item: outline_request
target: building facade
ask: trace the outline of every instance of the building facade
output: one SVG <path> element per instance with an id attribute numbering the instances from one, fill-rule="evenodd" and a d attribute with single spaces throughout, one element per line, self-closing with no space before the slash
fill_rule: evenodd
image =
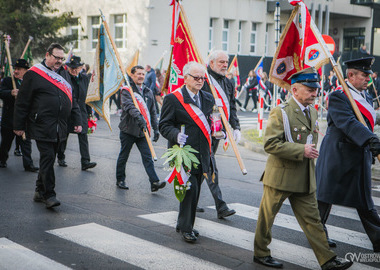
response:
<path id="1" fill-rule="evenodd" d="M 78 40 L 73 44 L 74 54 L 81 56 L 83 60 L 91 65 L 93 62 L 100 20 L 99 8 L 103 12 L 123 62 L 126 66 L 137 49 L 140 51 L 139 65 L 151 64 L 153 68 L 163 54 L 165 58 L 164 67 L 169 62 L 170 46 L 171 18 L 172 8 L 168 6 L 168 0 L 84 0 L 80 1 L 70 0 L 61 0 L 54 4 L 61 11 L 72 11 L 77 23 L 64 30 L 67 34 L 72 33 L 77 34 Z M 195 40 L 204 59 L 206 59 L 208 52 L 213 49 L 221 49 L 232 55 L 238 54 L 244 56 L 260 57 L 264 55 L 271 57 L 275 51 L 275 33 L 274 10 L 277 1 L 259 0 L 183 0 L 182 4 L 186 12 Z M 380 46 L 374 46 L 373 41 L 380 41 L 380 35 L 373 26 L 373 7 L 351 4 L 354 0 L 304 0 L 322 34 L 329 34 L 335 40 L 337 51 L 341 52 L 358 51 L 361 45 L 366 45 L 368 51 L 380 56 Z M 292 9 L 287 0 L 280 0 L 281 15 L 280 20 L 280 31 L 284 28 Z"/>

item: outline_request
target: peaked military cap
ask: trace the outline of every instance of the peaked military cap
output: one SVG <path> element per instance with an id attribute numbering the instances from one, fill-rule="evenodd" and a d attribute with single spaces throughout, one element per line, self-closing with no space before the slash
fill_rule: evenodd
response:
<path id="1" fill-rule="evenodd" d="M 15 67 L 16 67 L 28 69 L 30 68 L 28 62 L 24 59 L 20 59 L 16 60 L 15 64 L 12 65 Z"/>
<path id="2" fill-rule="evenodd" d="M 361 71 L 367 74 L 373 74 L 372 67 L 371 67 L 374 62 L 375 58 L 373 57 L 367 57 L 365 58 L 356 59 L 345 61 L 344 64 L 346 65 L 348 69 L 356 69 Z"/>
<path id="3" fill-rule="evenodd" d="M 289 79 L 291 80 L 291 84 L 298 83 L 300 83 L 311 88 L 321 88 L 319 81 L 320 81 L 319 76 L 319 75 L 315 69 L 316 68 L 310 67 L 293 74 Z"/>
<path id="4" fill-rule="evenodd" d="M 73 55 L 70 59 L 69 63 L 65 64 L 69 67 L 72 68 L 76 68 L 84 65 L 84 63 L 81 63 L 81 58 L 79 56 L 75 56 Z"/>

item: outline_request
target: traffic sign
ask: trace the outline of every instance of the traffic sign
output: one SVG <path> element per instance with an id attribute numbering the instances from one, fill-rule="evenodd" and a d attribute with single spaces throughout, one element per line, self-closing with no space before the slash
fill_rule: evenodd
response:
<path id="1" fill-rule="evenodd" d="M 335 42 L 331 36 L 327 35 L 322 35 L 323 38 L 332 56 L 334 54 L 336 45 Z"/>

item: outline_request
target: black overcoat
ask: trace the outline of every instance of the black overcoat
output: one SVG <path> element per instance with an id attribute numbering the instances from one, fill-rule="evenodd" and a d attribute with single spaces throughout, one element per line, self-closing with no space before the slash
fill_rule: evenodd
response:
<path id="1" fill-rule="evenodd" d="M 366 127 L 358 121 L 347 97 L 341 90 L 337 90 L 329 95 L 329 107 L 327 119 L 328 123 L 326 134 L 322 142 L 316 168 L 317 194 L 317 199 L 323 202 L 363 209 L 372 209 L 374 205 L 371 196 L 371 172 L 372 154 L 366 145 L 368 140 L 375 136 L 367 118 L 363 115 L 368 127 Z M 367 101 L 371 101 L 367 95 Z"/>
<path id="2" fill-rule="evenodd" d="M 189 136 L 185 142 L 200 153 L 195 154 L 201 163 L 202 172 L 206 174 L 209 170 L 211 158 L 210 148 L 207 140 L 199 127 L 187 112 L 174 94 L 168 94 L 164 100 L 161 112 L 161 117 L 159 123 L 159 129 L 162 136 L 168 140 L 168 149 L 177 143 L 177 136 L 180 131 L 181 125 L 185 125 L 185 133 Z M 210 117 L 214 103 L 213 95 L 201 90 L 199 93 L 201 105 L 201 109 L 210 125 L 211 125 L 211 121 Z M 184 100 L 184 103 L 196 105 L 194 101 L 190 96 L 183 85 L 182 91 Z M 199 173 L 199 169 L 192 168 L 191 173 Z"/>
<path id="3" fill-rule="evenodd" d="M 12 129 L 13 127 L 13 120 L 14 110 L 15 98 L 16 97 L 12 96 L 11 92 L 13 88 L 12 81 L 11 77 L 7 77 L 2 80 L 0 87 L 0 97 L 3 101 L 2 115 L 1 120 L 1 126 L 6 127 Z M 20 83 L 21 81 L 17 79 L 15 79 L 17 89 L 18 88 L 20 87 Z"/>

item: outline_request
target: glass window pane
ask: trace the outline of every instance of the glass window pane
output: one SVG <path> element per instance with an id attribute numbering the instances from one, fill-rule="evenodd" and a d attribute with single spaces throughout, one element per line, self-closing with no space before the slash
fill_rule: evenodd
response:
<path id="1" fill-rule="evenodd" d="M 222 41 L 228 41 L 228 32 L 227 31 L 223 31 L 222 37 Z"/>
<path id="2" fill-rule="evenodd" d="M 123 37 L 123 28 L 121 27 L 115 27 L 115 39 L 122 39 Z"/>
<path id="3" fill-rule="evenodd" d="M 255 51 L 255 46 L 251 45 L 250 48 L 250 52 L 254 53 Z"/>
<path id="4" fill-rule="evenodd" d="M 229 26 L 229 21 L 228 20 L 224 20 L 224 28 L 226 28 L 226 30 Z"/>
<path id="5" fill-rule="evenodd" d="M 256 31 L 256 23 L 252 23 L 252 31 Z"/>
<path id="6" fill-rule="evenodd" d="M 117 23 L 123 23 L 123 15 L 115 15 L 114 17 L 114 21 L 115 25 Z"/>
<path id="7" fill-rule="evenodd" d="M 93 41 L 92 44 L 92 49 L 95 49 L 97 45 L 97 41 Z"/>
<path id="8" fill-rule="evenodd" d="M 117 48 L 122 48 L 123 46 L 123 41 L 115 41 L 115 44 Z"/>
<path id="9" fill-rule="evenodd" d="M 255 34 L 251 34 L 251 39 L 250 43 L 255 43 Z"/>
<path id="10" fill-rule="evenodd" d="M 222 50 L 227 51 L 227 45 L 228 44 L 224 43 L 222 45 Z"/>
<path id="11" fill-rule="evenodd" d="M 214 19 L 210 18 L 209 26 L 212 27 L 213 25 L 213 20 Z"/>
<path id="12" fill-rule="evenodd" d="M 98 30 L 100 29 L 96 28 L 92 28 L 92 37 L 93 39 L 97 39 L 98 37 Z"/>
<path id="13" fill-rule="evenodd" d="M 92 25 L 96 25 L 100 24 L 100 17 L 96 16 L 95 16 L 93 17 L 92 18 Z"/>

